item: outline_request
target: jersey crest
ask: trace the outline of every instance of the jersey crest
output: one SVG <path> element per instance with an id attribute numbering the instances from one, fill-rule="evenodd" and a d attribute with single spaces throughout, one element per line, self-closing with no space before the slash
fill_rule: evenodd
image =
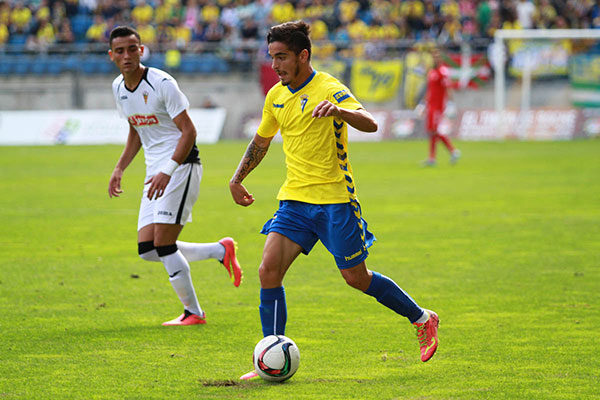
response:
<path id="1" fill-rule="evenodd" d="M 308 100 L 308 95 L 306 94 L 304 94 L 300 96 L 301 102 L 301 109 L 303 113 L 306 104 Z"/>
<path id="2" fill-rule="evenodd" d="M 144 91 L 142 94 L 144 99 L 145 104 L 147 104 L 149 93 L 148 91 Z"/>

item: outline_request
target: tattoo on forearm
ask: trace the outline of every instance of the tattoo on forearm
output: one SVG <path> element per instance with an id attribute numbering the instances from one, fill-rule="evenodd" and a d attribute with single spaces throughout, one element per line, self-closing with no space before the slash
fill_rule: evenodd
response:
<path id="1" fill-rule="evenodd" d="M 241 183 L 245 178 L 262 160 L 266 154 L 268 150 L 268 146 L 263 148 L 258 146 L 254 141 L 251 141 L 242 160 L 239 165 L 233 180 L 234 183 Z"/>

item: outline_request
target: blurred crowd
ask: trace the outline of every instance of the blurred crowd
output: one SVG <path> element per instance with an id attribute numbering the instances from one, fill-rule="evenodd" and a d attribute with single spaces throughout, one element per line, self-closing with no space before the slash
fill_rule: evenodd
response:
<path id="1" fill-rule="evenodd" d="M 43 0 L 0 0 L 0 47 L 10 44 L 21 46 L 24 50 L 39 51 L 70 43 L 106 43 L 108 34 L 113 27 L 124 24 L 136 26 L 145 44 L 160 50 L 172 48 L 184 49 L 196 43 L 243 43 L 247 41 L 263 40 L 268 27 L 281 22 L 303 19 L 312 24 L 312 40 L 335 43 L 351 43 L 357 41 L 383 42 L 401 39 L 433 39 L 442 43 L 457 43 L 475 38 L 492 38 L 496 29 L 563 28 L 600 28 L 600 0 L 312 0 Z"/>

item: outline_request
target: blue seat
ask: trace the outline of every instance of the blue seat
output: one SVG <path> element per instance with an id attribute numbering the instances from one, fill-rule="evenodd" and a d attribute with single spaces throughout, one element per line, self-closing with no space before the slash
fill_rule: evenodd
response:
<path id="1" fill-rule="evenodd" d="M 165 67 L 165 59 L 164 54 L 153 54 L 147 60 L 143 62 L 146 66 L 162 69 L 166 68 Z"/>
<path id="2" fill-rule="evenodd" d="M 180 72 L 185 73 L 197 73 L 200 68 L 200 60 L 197 56 L 191 55 L 187 55 L 182 57 L 181 62 L 179 69 Z"/>
<path id="3" fill-rule="evenodd" d="M 14 58 L 14 63 L 12 73 L 18 75 L 25 75 L 29 73 L 30 73 L 32 65 L 31 61 L 29 57 L 23 56 L 18 56 Z"/>
<path id="4" fill-rule="evenodd" d="M 84 39 L 87 31 L 89 27 L 93 24 L 93 20 L 92 16 L 85 14 L 78 14 L 72 17 L 71 24 L 72 30 L 77 39 Z"/>
<path id="5" fill-rule="evenodd" d="M 53 75 L 57 75 L 63 72 L 63 68 L 64 64 L 62 59 L 59 59 L 53 58 L 49 60 L 48 59 L 47 72 L 47 73 Z"/>
<path id="6" fill-rule="evenodd" d="M 11 57 L 2 57 L 2 58 L 0 62 L 0 75 L 8 75 L 12 74 L 13 70 L 14 62 Z"/>
<path id="7" fill-rule="evenodd" d="M 108 57 L 102 57 L 98 59 L 97 58 L 98 68 L 98 73 L 105 74 L 111 74 L 115 72 L 116 72 L 116 68 L 113 63 L 112 63 Z"/>
<path id="8" fill-rule="evenodd" d="M 20 53 L 24 51 L 25 50 L 25 46 L 27 39 L 27 35 L 23 34 L 14 34 L 9 37 L 9 39 L 8 44 L 10 49 L 16 53 Z"/>
<path id="9" fill-rule="evenodd" d="M 71 55 L 62 61 L 63 70 L 68 71 L 74 72 L 79 70 L 80 69 L 83 62 L 81 56 Z"/>
<path id="10" fill-rule="evenodd" d="M 37 75 L 44 75 L 47 73 L 48 69 L 48 59 L 45 57 L 38 57 L 31 60 L 30 63 L 29 73 Z"/>

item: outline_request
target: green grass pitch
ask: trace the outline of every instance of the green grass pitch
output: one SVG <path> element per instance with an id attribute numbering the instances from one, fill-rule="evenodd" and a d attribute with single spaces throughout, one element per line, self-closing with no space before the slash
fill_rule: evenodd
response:
<path id="1" fill-rule="evenodd" d="M 414 328 L 405 320 L 344 283 L 331 257 L 319 243 L 308 257 L 301 255 L 285 277 L 289 316 L 286 334 L 298 343 L 302 361 L 296 376 L 284 384 L 270 384 L 260 380 L 239 384 L 238 377 L 251 369 L 251 351 L 261 337 L 258 309 L 258 269 L 265 237 L 257 232 L 278 206 L 275 197 L 285 175 L 281 144 L 274 144 L 264 161 L 245 182 L 257 201 L 247 209 L 232 202 L 227 183 L 248 143 L 228 142 L 199 147 L 205 171 L 192 222 L 184 229 L 181 240 L 208 242 L 232 235 L 239 243 L 239 258 L 245 271 L 243 285 L 236 290 L 217 261 L 192 262 L 192 274 L 201 304 L 207 312 L 208 325 L 170 329 L 159 325 L 182 311 L 161 264 L 145 262 L 137 256 L 136 233 L 137 210 L 144 170 L 142 153 L 125 173 L 122 198 L 108 199 L 107 182 L 122 147 L 0 147 L 0 399 L 514 399 L 599 399 L 600 367 L 600 140 L 544 143 L 459 143 L 464 158 L 453 168 L 441 148 L 438 168 L 422 169 L 418 163 L 426 154 L 426 142 L 351 143 L 349 151 L 365 219 L 378 239 L 367 261 L 368 267 L 391 277 L 421 305 L 436 310 L 440 316 L 440 349 L 429 363 L 420 363 Z"/>

